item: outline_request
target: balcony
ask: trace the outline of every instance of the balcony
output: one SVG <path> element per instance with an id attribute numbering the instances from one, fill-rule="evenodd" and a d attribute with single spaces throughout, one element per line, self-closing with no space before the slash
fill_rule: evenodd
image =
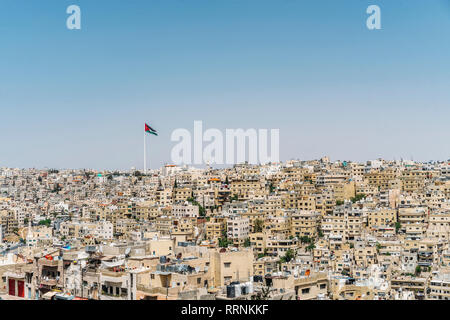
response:
<path id="1" fill-rule="evenodd" d="M 118 272 L 107 270 L 101 270 L 101 274 L 102 276 L 115 277 L 121 277 L 127 274 L 125 273 L 127 272 Z"/>
<path id="2" fill-rule="evenodd" d="M 39 262 L 40 265 L 50 267 L 58 267 L 59 261 L 60 260 L 50 260 L 43 258 L 45 259 L 40 259 Z"/>
<path id="3" fill-rule="evenodd" d="M 58 282 L 58 280 L 54 278 L 41 278 L 40 284 L 42 285 L 51 286 L 56 286 Z"/>

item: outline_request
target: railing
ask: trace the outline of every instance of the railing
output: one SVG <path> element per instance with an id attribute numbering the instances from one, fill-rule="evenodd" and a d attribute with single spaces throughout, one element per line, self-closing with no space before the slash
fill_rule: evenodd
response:
<path id="1" fill-rule="evenodd" d="M 57 280 L 55 279 L 49 279 L 41 278 L 40 284 L 43 285 L 53 286 L 57 285 Z"/>
<path id="2" fill-rule="evenodd" d="M 38 262 L 43 266 L 56 267 L 57 267 L 59 263 L 59 260 L 51 260 L 43 259 Z"/>
<path id="3" fill-rule="evenodd" d="M 102 276 L 117 277 L 121 277 L 127 274 L 125 273 L 127 272 L 116 272 L 108 270 L 101 270 L 101 274 Z"/>

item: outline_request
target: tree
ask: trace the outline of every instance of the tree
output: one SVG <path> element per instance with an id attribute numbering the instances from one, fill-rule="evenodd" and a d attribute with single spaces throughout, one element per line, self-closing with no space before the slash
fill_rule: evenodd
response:
<path id="1" fill-rule="evenodd" d="M 421 271 L 421 267 L 420 266 L 416 266 L 415 270 L 415 274 L 416 276 L 420 275 Z"/>
<path id="2" fill-rule="evenodd" d="M 366 198 L 366 195 L 362 193 L 360 194 L 356 194 L 354 198 L 353 196 L 350 200 L 353 202 L 351 203 L 355 203 L 359 201 L 364 198 Z"/>
<path id="3" fill-rule="evenodd" d="M 222 237 L 224 238 L 219 238 L 218 241 L 218 246 L 222 248 L 226 248 L 228 247 L 230 243 L 226 237 Z"/>
<path id="4" fill-rule="evenodd" d="M 315 245 L 316 244 L 312 243 L 310 244 L 306 247 L 306 251 L 311 251 L 315 249 Z"/>
<path id="5" fill-rule="evenodd" d="M 248 239 L 245 239 L 244 246 L 245 247 L 250 247 L 251 245 L 250 238 L 246 238 Z"/>
<path id="6" fill-rule="evenodd" d="M 137 171 L 134 171 L 133 175 L 136 177 L 141 177 L 142 175 L 142 173 L 141 172 L 136 170 Z"/>
<path id="7" fill-rule="evenodd" d="M 282 258 L 281 256 L 280 260 L 282 263 L 289 262 L 295 257 L 295 254 L 293 250 L 292 249 L 288 249 L 286 252 L 286 253 Z"/>
<path id="8" fill-rule="evenodd" d="M 48 227 L 51 225 L 51 221 L 50 219 L 47 219 L 39 221 L 38 225 L 39 224 L 40 225 L 44 225 Z"/>
<path id="9" fill-rule="evenodd" d="M 307 236 L 302 236 L 300 239 L 301 243 L 306 243 L 308 244 L 313 242 L 313 240 Z"/>
<path id="10" fill-rule="evenodd" d="M 336 200 L 336 206 L 339 206 L 344 204 L 344 201 L 340 200 Z"/>
<path id="11" fill-rule="evenodd" d="M 199 204 L 198 203 L 199 210 L 199 214 L 201 217 L 205 217 L 206 215 L 206 209 L 202 206 Z"/>
<path id="12" fill-rule="evenodd" d="M 260 232 L 262 232 L 264 227 L 264 221 L 260 220 L 261 219 L 256 219 L 254 222 L 254 231 L 255 233 Z"/>
<path id="13" fill-rule="evenodd" d="M 396 233 L 398 233 L 401 227 L 401 223 L 400 222 L 396 222 L 395 225 Z"/>
<path id="14" fill-rule="evenodd" d="M 376 249 L 378 254 L 381 248 L 381 244 L 377 242 L 376 245 Z"/>

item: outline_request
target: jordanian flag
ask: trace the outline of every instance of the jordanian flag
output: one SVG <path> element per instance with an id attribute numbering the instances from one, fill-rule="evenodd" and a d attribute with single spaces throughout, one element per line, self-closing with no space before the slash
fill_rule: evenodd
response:
<path id="1" fill-rule="evenodd" d="M 145 132 L 152 134 L 156 136 L 158 136 L 157 131 L 151 127 L 147 124 L 145 122 Z"/>

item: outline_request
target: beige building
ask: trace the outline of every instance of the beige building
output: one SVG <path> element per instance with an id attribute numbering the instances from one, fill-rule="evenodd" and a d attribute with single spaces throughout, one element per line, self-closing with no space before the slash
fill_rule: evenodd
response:
<path id="1" fill-rule="evenodd" d="M 245 249 L 238 251 L 233 251 L 222 249 L 218 250 L 213 250 L 210 254 L 210 271 L 213 278 L 213 283 L 215 287 L 223 286 L 234 281 L 248 282 L 253 274 L 253 253 L 251 249 Z"/>
<path id="2" fill-rule="evenodd" d="M 318 235 L 318 231 L 320 226 L 320 222 L 321 216 L 319 212 L 313 211 L 296 211 L 291 214 L 291 232 L 292 236 L 295 236 L 299 238 L 302 237 L 316 238 Z"/>
<path id="3" fill-rule="evenodd" d="M 394 225 L 397 221 L 397 211 L 396 209 L 386 208 L 374 208 L 376 209 L 372 209 L 367 212 L 368 222 L 368 227 L 371 228 L 383 226 L 390 226 Z"/>

